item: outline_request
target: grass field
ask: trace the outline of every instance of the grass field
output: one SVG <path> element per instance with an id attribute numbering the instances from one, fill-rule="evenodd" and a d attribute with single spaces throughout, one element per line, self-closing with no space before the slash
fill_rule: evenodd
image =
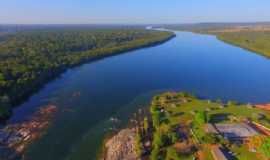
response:
<path id="1" fill-rule="evenodd" d="M 195 116 L 192 113 L 196 111 L 200 111 L 211 110 L 208 112 L 209 116 L 217 114 L 226 114 L 240 118 L 248 118 L 252 120 L 260 123 L 264 123 L 266 125 L 270 127 L 270 124 L 266 123 L 263 122 L 265 121 L 256 117 L 260 114 L 266 115 L 265 116 L 269 119 L 270 119 L 270 115 L 264 113 L 266 112 L 252 107 L 248 107 L 248 106 L 244 104 L 240 105 L 234 103 L 222 104 L 218 103 L 220 102 L 213 102 L 206 100 L 202 100 L 194 98 L 191 102 L 179 105 L 176 107 L 166 107 L 167 111 L 173 113 L 173 115 L 169 117 L 169 119 L 172 124 L 176 124 L 180 122 L 181 121 L 185 121 L 189 119 L 191 119 Z M 224 123 L 229 121 L 223 121 Z M 181 113 L 181 116 L 177 116 L 180 115 Z"/>
<path id="2" fill-rule="evenodd" d="M 236 32 L 226 32 L 216 33 L 218 39 L 219 39 L 227 43 L 229 43 L 240 47 L 255 52 L 264 56 L 270 58 L 270 31 L 240 31 Z"/>
<path id="3" fill-rule="evenodd" d="M 210 24 L 195 24 L 191 25 L 175 26 L 164 26 L 170 29 L 184 31 L 188 31 L 197 33 L 206 34 L 216 35 L 218 39 L 230 44 L 255 52 L 268 58 L 270 58 L 270 24 L 259 24 L 261 23 L 255 24 L 240 24 L 242 23 L 236 24 L 238 23 L 232 24 L 226 24 L 219 23 L 215 24 L 208 23 Z"/>
<path id="4" fill-rule="evenodd" d="M 153 135 L 153 146 L 155 146 L 150 156 L 155 155 L 151 158 L 153 159 L 157 157 L 167 159 L 169 156 L 172 160 L 175 157 L 179 157 L 184 160 L 188 160 L 196 157 L 198 160 L 213 160 L 211 152 L 212 146 L 219 146 L 222 148 L 227 150 L 232 153 L 235 159 L 244 160 L 258 160 L 259 153 L 255 153 L 250 151 L 245 143 L 238 144 L 220 135 L 213 134 L 206 131 L 207 124 L 218 124 L 223 123 L 235 125 L 238 124 L 245 123 L 246 121 L 257 122 L 266 126 L 270 127 L 270 116 L 269 112 L 257 108 L 251 105 L 245 104 L 240 104 L 230 101 L 226 103 L 219 101 L 202 100 L 184 93 L 174 93 L 168 92 L 154 97 L 151 104 L 151 116 L 153 123 L 153 127 L 150 131 L 150 135 Z M 165 152 L 169 147 L 171 152 Z M 225 119 L 220 120 L 224 115 Z M 213 121 L 217 119 L 219 121 Z M 258 136 L 261 136 L 260 132 Z"/>

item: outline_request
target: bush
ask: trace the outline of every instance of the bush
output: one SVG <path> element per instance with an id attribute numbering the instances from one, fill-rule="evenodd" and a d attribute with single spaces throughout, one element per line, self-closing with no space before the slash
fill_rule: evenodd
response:
<path id="1" fill-rule="evenodd" d="M 180 160 L 179 156 L 177 152 L 174 148 L 170 147 L 169 147 L 166 152 L 166 160 Z"/>
<path id="2" fill-rule="evenodd" d="M 267 158 L 270 158 L 270 137 L 267 137 L 262 143 L 260 147 L 259 146 L 259 151 L 264 154 Z"/>
<path id="3" fill-rule="evenodd" d="M 213 144 L 217 143 L 218 140 L 214 134 L 210 133 L 209 133 L 205 135 L 204 138 L 204 142 L 209 144 Z"/>
<path id="4" fill-rule="evenodd" d="M 206 112 L 202 111 L 199 111 L 195 113 L 195 122 L 200 125 L 207 123 L 207 116 Z"/>
<path id="5" fill-rule="evenodd" d="M 148 120 L 147 116 L 146 118 L 145 116 L 143 123 L 144 131 L 147 132 L 149 127 Z"/>
<path id="6" fill-rule="evenodd" d="M 136 152 L 139 158 L 141 156 L 143 152 L 143 148 L 141 140 L 141 136 L 139 132 L 137 132 L 136 135 L 135 141 L 136 139 L 135 148 Z"/>
<path id="7" fill-rule="evenodd" d="M 168 133 L 169 138 L 170 138 L 171 143 L 174 143 L 172 144 L 176 143 L 179 138 L 178 134 L 174 132 L 170 132 L 172 133 Z"/>
<path id="8" fill-rule="evenodd" d="M 153 136 L 153 147 L 155 148 L 159 148 L 163 146 L 164 144 L 162 137 L 162 135 L 157 131 L 156 131 Z"/>
<path id="9" fill-rule="evenodd" d="M 159 148 L 154 148 L 151 153 L 150 158 L 150 160 L 158 160 L 159 158 Z"/>

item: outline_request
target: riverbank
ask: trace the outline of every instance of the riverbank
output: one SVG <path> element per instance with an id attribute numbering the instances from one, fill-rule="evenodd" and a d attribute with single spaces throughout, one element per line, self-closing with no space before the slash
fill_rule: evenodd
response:
<path id="1" fill-rule="evenodd" d="M 215 34 L 219 40 L 220 40 L 226 43 L 231 44 L 238 47 L 254 52 L 267 58 L 270 58 L 270 41 L 269 36 L 270 38 L 270 33 L 268 30 L 267 32 L 261 31 L 255 31 L 251 32 L 245 31 L 247 32 L 241 31 L 233 33 L 231 32 L 225 33 L 227 32 L 221 33 L 219 33 Z"/>
<path id="2" fill-rule="evenodd" d="M 211 24 L 211 23 L 207 25 L 193 24 L 195 25 L 185 26 L 167 26 L 167 28 L 170 28 L 176 30 L 185 31 L 202 34 L 213 35 L 217 37 L 217 39 L 229 44 L 245 49 L 249 51 L 254 52 L 267 58 L 270 58 L 270 28 L 269 24 L 265 25 L 266 24 L 230 24 L 232 25 L 226 24 Z"/>
<path id="3" fill-rule="evenodd" d="M 139 160 L 139 159 L 136 152 L 136 143 L 135 141 L 136 133 L 135 129 L 126 128 L 121 130 L 115 135 L 110 138 L 105 142 L 104 147 L 105 148 L 103 157 L 99 159 L 102 160 Z"/>
<path id="4" fill-rule="evenodd" d="M 234 27 L 234 28 L 215 29 L 203 30 L 197 30 L 192 32 L 203 34 L 213 35 L 217 37 L 217 39 L 224 42 L 244 49 L 255 53 L 263 56 L 267 58 L 270 58 L 270 38 L 269 40 L 270 34 L 270 27 L 264 28 L 255 28 L 257 27 L 251 28 L 238 28 Z"/>
<path id="5" fill-rule="evenodd" d="M 224 102 L 219 100 L 215 101 L 205 100 L 199 99 L 194 96 L 185 93 L 167 92 L 153 97 L 150 107 L 150 115 L 144 118 L 133 125 L 134 129 L 124 129 L 110 139 L 105 143 L 106 151 L 106 158 L 103 160 L 116 160 L 130 158 L 125 156 L 130 155 L 125 153 L 132 153 L 138 157 L 131 160 L 144 159 L 148 159 L 155 160 L 159 159 L 188 160 L 192 159 L 207 160 L 221 159 L 221 157 L 227 157 L 228 159 L 265 160 L 269 159 L 269 151 L 265 146 L 269 145 L 269 123 L 270 117 L 269 110 L 261 109 L 261 105 L 241 104 L 232 101 Z"/>
<path id="6" fill-rule="evenodd" d="M 46 129 L 49 127 L 50 121 L 53 115 L 57 110 L 56 106 L 50 105 L 45 107 L 44 107 L 37 111 L 30 119 L 26 121 L 21 123 L 13 124 L 8 125 L 1 129 L 0 130 L 0 159 L 3 160 L 15 160 L 19 157 L 23 157 L 24 152 L 26 151 L 28 146 L 35 140 L 41 137 L 44 132 L 46 132 Z"/>
<path id="7" fill-rule="evenodd" d="M 269 40 L 270 34 L 270 27 L 264 28 L 254 28 L 250 27 L 252 28 L 244 28 L 214 29 L 193 31 L 193 32 L 203 34 L 213 35 L 217 37 L 217 39 L 224 42 L 244 49 L 255 53 L 263 56 L 267 58 L 270 58 L 270 38 Z"/>
<path id="8" fill-rule="evenodd" d="M 75 54 L 71 54 L 61 58 L 67 59 L 68 63 L 64 62 L 56 65 L 55 63 L 51 68 L 45 71 L 39 71 L 37 76 L 32 76 L 30 81 L 25 77 L 23 77 L 23 83 L 11 85 L 13 83 L 18 82 L 10 79 L 10 82 L 6 82 L 5 74 L 7 74 L 3 65 L 2 71 L 4 73 L 0 72 L 0 89 L 1 93 L 0 98 L 0 106 L 1 104 L 0 113 L 0 117 L 2 121 L 8 119 L 11 115 L 11 107 L 18 105 L 23 102 L 36 92 L 46 84 L 57 77 L 68 69 L 75 67 L 82 64 L 104 58 L 110 56 L 112 56 L 130 51 L 143 48 L 150 47 L 161 44 L 175 37 L 175 34 L 171 32 L 167 32 L 155 31 L 151 33 L 153 31 L 148 31 L 152 34 L 147 35 L 147 31 L 145 34 L 138 38 L 134 38 L 134 40 L 127 40 L 127 42 L 124 41 L 117 45 L 111 45 L 104 47 L 78 52 L 77 50 Z M 26 72 L 21 75 L 26 75 Z M 8 63 L 4 61 L 3 63 Z M 51 61 L 47 63 L 52 63 Z"/>
<path id="9" fill-rule="evenodd" d="M 215 99 L 220 98 L 224 100 L 235 100 L 246 103 L 265 103 L 269 102 L 269 85 L 270 65 L 268 60 L 219 41 L 213 36 L 202 35 L 184 32 L 176 32 L 177 37 L 166 43 L 155 47 L 134 51 L 130 53 L 112 57 L 77 67 L 61 75 L 57 80 L 50 83 L 39 92 L 20 107 L 16 108 L 11 122 L 17 122 L 24 119 L 25 115 L 31 115 L 33 110 L 48 104 L 54 104 L 60 109 L 51 126 L 45 135 L 31 145 L 27 154 L 28 160 L 44 160 L 53 159 L 62 160 L 67 159 L 96 160 L 96 155 L 100 150 L 104 133 L 114 126 L 110 121 L 111 117 L 117 118 L 122 122 L 122 126 L 132 114 L 142 106 L 148 106 L 152 96 L 165 90 L 182 90 L 194 93 L 204 98 Z M 80 97 L 72 98 L 75 92 L 80 92 Z M 245 66 L 252 66 L 254 68 L 247 71 Z M 72 112 L 61 112 L 67 108 L 72 110 Z M 231 85 L 233 81 L 235 85 Z"/>

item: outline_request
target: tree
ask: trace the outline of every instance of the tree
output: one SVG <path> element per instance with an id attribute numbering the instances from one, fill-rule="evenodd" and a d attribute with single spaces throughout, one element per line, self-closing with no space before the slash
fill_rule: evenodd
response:
<path id="1" fill-rule="evenodd" d="M 141 157 L 143 150 L 142 142 L 140 133 L 139 132 L 138 130 L 136 133 L 136 136 L 135 141 L 136 141 L 135 145 L 135 149 L 138 156 L 139 157 Z"/>
<path id="2" fill-rule="evenodd" d="M 164 144 L 162 137 L 162 135 L 159 131 L 155 131 L 157 132 L 154 132 L 153 139 L 153 147 L 155 148 L 159 148 L 163 146 Z"/>
<path id="3" fill-rule="evenodd" d="M 170 147 L 168 149 L 167 147 L 166 154 L 166 160 L 180 160 L 179 156 L 176 150 L 174 149 L 176 148 Z"/>
<path id="4" fill-rule="evenodd" d="M 148 119 L 149 118 L 145 117 L 143 123 L 144 131 L 147 132 L 149 127 L 148 123 Z"/>
<path id="5" fill-rule="evenodd" d="M 18 32 L 1 39 L 0 48 L 0 97 L 6 95 L 10 98 L 10 103 L 13 104 L 19 101 L 21 101 L 39 88 L 45 83 L 52 79 L 66 69 L 85 62 L 93 58 L 97 58 L 107 56 L 137 48 L 161 42 L 174 35 L 172 34 L 174 33 L 158 31 L 134 30 L 117 30 L 113 29 L 99 30 L 86 29 L 68 30 L 65 29 L 61 30 L 49 30 Z M 4 104 L 0 104 L 1 107 Z"/>
<path id="6" fill-rule="evenodd" d="M 0 73 L 0 92 L 2 87 L 3 88 L 6 87 L 7 80 L 6 82 L 4 75 Z M 0 65 L 0 67 L 1 67 L 1 66 Z"/>
<path id="7" fill-rule="evenodd" d="M 151 109 L 152 119 L 154 128 L 156 128 L 157 129 L 160 125 L 160 111 L 156 109 Z"/>
<path id="8" fill-rule="evenodd" d="M 177 133 L 173 132 L 169 132 L 171 133 L 168 133 L 169 138 L 170 138 L 171 143 L 174 143 L 172 144 L 176 143 L 179 138 Z"/>
<path id="9" fill-rule="evenodd" d="M 207 121 L 207 113 L 204 111 L 199 111 L 195 113 L 195 122 L 199 124 L 200 125 L 205 124 Z"/>
<path id="10" fill-rule="evenodd" d="M 150 156 L 150 160 L 158 160 L 159 158 L 159 148 L 154 148 L 151 152 Z"/>
<path id="11" fill-rule="evenodd" d="M 7 95 L 3 95 L 5 96 L 0 97 L 0 117 L 5 118 L 11 115 L 9 114 L 11 113 L 9 108 L 10 102 L 9 97 Z"/>

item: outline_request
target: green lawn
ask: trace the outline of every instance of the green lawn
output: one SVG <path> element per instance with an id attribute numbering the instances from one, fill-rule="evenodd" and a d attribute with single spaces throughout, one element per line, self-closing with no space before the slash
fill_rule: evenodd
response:
<path id="1" fill-rule="evenodd" d="M 212 160 L 212 156 L 209 147 L 204 147 L 212 144 L 222 145 L 231 151 L 236 154 L 236 158 L 240 160 L 257 160 L 256 154 L 251 152 L 247 149 L 245 145 L 238 146 L 229 144 L 231 143 L 226 140 L 224 141 L 222 137 L 218 137 L 215 135 L 210 134 L 205 132 L 204 128 L 205 124 L 214 119 L 215 116 L 226 115 L 224 120 L 216 122 L 214 123 L 241 123 L 243 120 L 248 119 L 258 122 L 265 125 L 270 126 L 269 122 L 270 118 L 270 114 L 267 112 L 249 105 L 245 104 L 238 104 L 233 102 L 229 102 L 225 104 L 219 102 L 215 102 L 207 100 L 203 100 L 190 96 L 185 96 L 181 93 L 164 93 L 164 94 L 157 96 L 153 99 L 151 107 L 152 115 L 155 114 L 155 117 L 159 113 L 155 119 L 160 119 L 160 124 L 156 123 L 154 126 L 156 125 L 154 132 L 159 131 L 166 137 L 163 143 L 164 144 L 160 146 L 160 150 L 163 155 L 167 155 L 162 152 L 166 147 L 171 147 L 175 144 L 170 139 L 171 132 L 176 132 L 175 127 L 182 125 L 187 125 L 189 134 L 190 140 L 192 140 L 195 146 L 199 146 L 199 151 L 201 151 L 205 157 L 203 158 L 207 160 Z M 192 154 L 187 157 L 183 157 L 183 155 L 179 154 L 180 159 L 188 159 L 193 156 Z"/>
<path id="2" fill-rule="evenodd" d="M 184 121 L 188 119 L 192 119 L 193 117 L 192 113 L 195 111 L 200 111 L 211 110 L 207 113 L 210 115 L 219 114 L 229 114 L 238 118 L 248 118 L 254 121 L 258 122 L 267 126 L 270 127 L 268 120 L 270 120 L 270 114 L 265 111 L 245 105 L 238 105 L 232 104 L 225 107 L 221 108 L 222 105 L 218 103 L 214 102 L 208 103 L 208 101 L 206 100 L 202 100 L 194 99 L 190 102 L 177 107 L 170 107 L 170 103 L 166 108 L 168 111 L 173 113 L 169 118 L 171 123 L 176 124 L 180 122 L 180 121 Z M 259 115 L 264 115 L 266 119 L 259 119 Z M 178 115 L 182 113 L 182 114 L 183 115 L 179 116 Z M 225 121 L 223 122 L 227 122 L 229 121 Z"/>
<path id="3" fill-rule="evenodd" d="M 258 158 L 257 159 L 256 154 L 251 152 L 247 150 L 248 149 L 242 146 L 239 147 L 232 147 L 230 148 L 232 152 L 236 153 L 236 155 L 237 159 L 242 160 L 257 160 Z"/>

